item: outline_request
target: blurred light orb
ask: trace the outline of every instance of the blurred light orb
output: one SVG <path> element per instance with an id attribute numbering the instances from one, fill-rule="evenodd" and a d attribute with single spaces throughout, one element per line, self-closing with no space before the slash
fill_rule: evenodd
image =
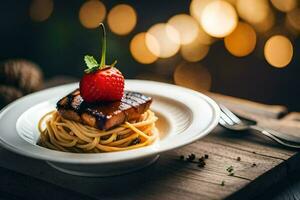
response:
<path id="1" fill-rule="evenodd" d="M 137 22 L 137 15 L 135 10 L 132 6 L 125 4 L 120 4 L 113 7 L 108 14 L 107 20 L 108 22 L 109 27 L 113 33 L 120 35 L 126 35 L 130 33 L 135 27 Z"/>
<path id="2" fill-rule="evenodd" d="M 299 32 L 300 30 L 300 9 L 298 8 L 295 9 L 287 13 L 286 18 L 286 23 L 294 29 Z"/>
<path id="3" fill-rule="evenodd" d="M 203 44 L 199 37 L 195 41 L 189 44 L 183 45 L 182 44 L 180 52 L 183 58 L 187 61 L 192 62 L 196 62 L 201 60 L 204 58 L 205 58 L 209 51 L 209 45 Z"/>
<path id="4" fill-rule="evenodd" d="M 253 25 L 256 31 L 260 33 L 264 33 L 268 31 L 274 26 L 275 22 L 275 16 L 273 12 L 271 10 L 268 15 L 268 17 L 267 17 L 262 21 L 258 23 L 254 24 Z"/>
<path id="5" fill-rule="evenodd" d="M 245 56 L 249 54 L 254 50 L 256 43 L 256 34 L 253 28 L 248 24 L 243 22 L 239 22 L 236 28 L 229 36 L 225 37 L 224 41 L 226 49 L 227 49 L 232 55 L 240 57 Z"/>
<path id="6" fill-rule="evenodd" d="M 176 29 L 169 25 L 164 23 L 160 23 L 155 25 L 154 25 L 147 31 L 146 38 L 146 44 L 149 50 L 155 55 L 161 58 L 166 58 L 170 57 L 174 55 L 179 51 L 180 47 L 180 35 Z"/>
<path id="7" fill-rule="evenodd" d="M 264 50 L 264 54 L 266 59 L 269 64 L 273 66 L 278 68 L 282 68 L 288 65 L 292 59 L 293 55 L 293 46 L 291 42 L 287 37 L 280 35 L 275 35 L 268 39 L 265 45 Z"/>
<path id="8" fill-rule="evenodd" d="M 144 64 L 149 64 L 154 62 L 159 58 L 156 56 L 147 48 L 146 43 L 146 33 L 142 32 L 144 33 L 140 33 L 134 36 L 130 43 L 130 51 L 134 59 L 138 62 Z"/>
<path id="9" fill-rule="evenodd" d="M 230 34 L 235 28 L 237 24 L 237 20 L 238 20 L 237 14 L 233 6 L 229 3 L 225 1 L 221 0 L 217 0 L 215 1 L 210 2 L 212 3 L 207 4 L 202 12 L 201 19 L 201 24 L 205 32 L 212 36 L 220 38 L 224 37 Z"/>
<path id="10" fill-rule="evenodd" d="M 196 38 L 193 42 L 201 42 L 199 43 L 209 45 L 213 43 L 216 39 L 212 37 L 205 32 L 201 26 L 199 26 L 198 34 Z"/>
<path id="11" fill-rule="evenodd" d="M 31 19 L 35 21 L 40 22 L 47 20 L 51 15 L 52 14 L 54 5 L 53 4 L 53 0 L 32 0 L 31 5 L 30 3 L 29 14 Z"/>
<path id="12" fill-rule="evenodd" d="M 251 24 L 256 24 L 261 22 L 265 20 L 268 16 L 270 11 L 269 4 L 267 0 L 237 0 L 237 5 L 236 5 L 239 16 L 243 19 Z"/>
<path id="13" fill-rule="evenodd" d="M 275 8 L 279 10 L 280 11 L 284 12 L 288 12 L 296 8 L 297 6 L 297 0 L 271 0 L 271 2 Z"/>
<path id="14" fill-rule="evenodd" d="M 198 63 L 191 63 L 183 62 L 177 66 L 174 72 L 173 76 L 175 84 L 192 89 L 198 91 L 207 91 L 211 88 L 211 84 L 212 80 L 210 72 L 205 67 Z"/>
<path id="15" fill-rule="evenodd" d="M 106 14 L 106 10 L 105 6 L 101 1 L 97 0 L 89 0 L 85 2 L 84 2 L 80 8 L 79 13 L 79 19 L 82 25 L 87 28 L 94 28 L 98 27 L 100 23 L 104 21 Z"/>
<path id="16" fill-rule="evenodd" d="M 201 22 L 201 20 L 202 12 L 205 7 L 208 3 L 212 2 L 212 0 L 192 0 L 190 6 L 190 12 L 191 16 L 195 18 L 200 24 Z"/>
<path id="17" fill-rule="evenodd" d="M 237 0 L 224 0 L 226 1 L 231 4 L 231 5 L 236 6 L 236 4 Z"/>
<path id="18" fill-rule="evenodd" d="M 173 16 L 168 22 L 169 26 L 170 25 L 177 30 L 180 36 L 180 43 L 183 44 L 188 44 L 194 41 L 196 38 L 198 34 L 199 29 L 199 25 L 197 21 L 192 17 L 186 14 L 180 14 Z"/>

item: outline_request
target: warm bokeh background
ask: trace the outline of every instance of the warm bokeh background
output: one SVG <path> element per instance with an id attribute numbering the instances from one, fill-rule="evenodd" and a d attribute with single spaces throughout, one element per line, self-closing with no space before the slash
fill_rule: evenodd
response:
<path id="1" fill-rule="evenodd" d="M 0 23 L 1 27 L 0 36 L 0 61 L 12 58 L 26 58 L 40 65 L 47 79 L 59 75 L 66 75 L 81 78 L 85 65 L 82 56 L 89 54 L 100 57 L 100 47 L 101 37 L 99 29 L 95 28 L 99 22 L 103 21 L 107 25 L 108 39 L 108 63 L 118 60 L 117 67 L 129 78 L 149 79 L 180 84 L 198 90 L 204 89 L 267 103 L 287 105 L 291 110 L 300 111 L 300 74 L 299 59 L 300 41 L 298 36 L 300 32 L 300 2 L 296 0 L 221 0 L 217 1 L 209 0 L 201 0 L 185 1 L 181 0 L 163 1 L 154 1 L 128 0 L 124 1 L 110 0 L 74 0 L 70 1 L 54 0 L 5 0 L 0 2 Z M 126 4 L 130 6 L 124 6 L 118 4 Z"/>

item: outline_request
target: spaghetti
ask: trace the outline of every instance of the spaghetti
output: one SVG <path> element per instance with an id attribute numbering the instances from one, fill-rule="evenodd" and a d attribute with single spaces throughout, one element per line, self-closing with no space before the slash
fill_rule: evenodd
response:
<path id="1" fill-rule="evenodd" d="M 39 122 L 38 128 L 41 134 L 38 143 L 38 145 L 48 148 L 60 151 L 82 153 L 91 153 L 108 152 L 128 150 L 146 146 L 153 143 L 158 138 L 158 134 L 155 125 L 157 118 L 152 110 L 147 110 L 137 121 L 127 122 L 115 128 L 106 131 L 102 130 L 63 118 L 57 111 L 53 111 L 43 116 Z M 43 124 L 47 127 L 43 129 Z"/>

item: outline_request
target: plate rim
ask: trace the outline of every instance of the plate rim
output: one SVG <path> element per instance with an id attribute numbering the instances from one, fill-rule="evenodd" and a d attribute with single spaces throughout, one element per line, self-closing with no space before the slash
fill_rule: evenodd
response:
<path id="1" fill-rule="evenodd" d="M 176 88 L 177 89 L 185 91 L 189 93 L 196 94 L 204 100 L 211 107 L 213 115 L 212 119 L 207 128 L 196 134 L 198 135 L 188 139 L 188 141 L 184 141 L 179 145 L 163 149 L 149 148 L 149 150 L 138 156 L 126 157 L 122 159 L 114 160 L 106 160 L 94 159 L 84 160 L 81 158 L 70 158 L 66 160 L 62 158 L 53 157 L 46 159 L 44 155 L 37 155 L 27 151 L 23 151 L 6 142 L 0 136 L 0 145 L 6 149 L 18 154 L 35 159 L 47 161 L 60 163 L 77 164 L 100 164 L 122 162 L 132 160 L 141 159 L 146 157 L 155 155 L 176 149 L 194 142 L 204 137 L 210 133 L 217 125 L 220 117 L 220 110 L 218 104 L 213 100 L 209 97 L 202 93 L 183 87 L 176 85 L 165 83 L 153 81 L 133 79 L 126 79 L 126 82 L 139 82 L 147 84 L 154 84 L 163 85 Z M 0 110 L 0 121 L 6 111 L 13 108 L 17 103 L 29 98 L 34 95 L 51 90 L 53 90 L 78 84 L 78 82 L 73 83 L 65 84 L 58 86 L 52 87 L 24 96 L 9 104 Z M 115 153 L 139 151 L 139 147 L 138 149 L 116 152 L 110 152 L 111 154 Z M 23 114 L 21 113 L 14 122 L 12 126 L 15 126 L 19 117 Z M 76 153 L 77 156 L 81 154 Z M 43 148 L 42 146 L 37 148 Z M 100 153 L 94 153 L 96 155 Z M 49 151 L 54 151 L 53 149 Z M 59 152 L 55 151 L 58 153 L 63 153 Z M 146 147 L 142 149 L 146 149 Z"/>

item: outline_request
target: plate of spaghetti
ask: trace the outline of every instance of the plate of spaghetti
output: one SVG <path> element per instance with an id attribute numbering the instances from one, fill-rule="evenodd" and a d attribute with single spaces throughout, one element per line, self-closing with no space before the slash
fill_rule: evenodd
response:
<path id="1" fill-rule="evenodd" d="M 158 132 L 155 123 L 158 119 L 153 111 L 149 109 L 152 99 L 140 93 L 126 91 L 121 101 L 108 102 L 93 104 L 85 103 L 80 95 L 79 90 L 75 90 L 62 99 L 58 101 L 56 110 L 51 111 L 47 113 L 39 120 L 38 127 L 40 133 L 40 137 L 37 144 L 46 148 L 60 151 L 78 153 L 95 153 L 121 151 L 133 149 L 149 145 L 155 142 L 158 138 Z"/>
<path id="2" fill-rule="evenodd" d="M 158 159 L 160 153 L 178 148 L 193 142 L 205 136 L 218 124 L 219 114 L 219 109 L 216 103 L 208 97 L 192 90 L 170 84 L 141 80 L 125 80 L 122 73 L 116 67 L 116 62 L 110 65 L 106 64 L 105 59 L 106 47 L 105 30 L 103 25 L 101 25 L 104 34 L 101 59 L 99 64 L 93 56 L 85 55 L 84 60 L 87 66 L 79 83 L 68 84 L 40 91 L 21 98 L 4 108 L 0 113 L 0 144 L 7 149 L 22 155 L 46 161 L 51 166 L 66 173 L 85 176 L 107 176 L 121 174 L 136 170 L 152 163 Z"/>
<path id="3" fill-rule="evenodd" d="M 219 109 L 216 103 L 208 97 L 192 90 L 169 84 L 150 81 L 138 80 L 125 80 L 125 90 L 139 92 L 152 98 L 152 102 L 149 109 L 138 120 L 124 123 L 117 127 L 106 130 L 98 130 L 91 126 L 81 124 L 77 122 L 60 117 L 57 108 L 57 103 L 64 96 L 75 91 L 78 87 L 78 83 L 70 84 L 56 87 L 37 92 L 21 98 L 4 108 L 0 114 L 0 142 L 2 146 L 12 151 L 22 155 L 46 161 L 52 166 L 62 171 L 73 174 L 91 176 L 104 176 L 120 174 L 146 166 L 155 161 L 160 153 L 178 148 L 193 142 L 205 136 L 217 125 L 219 117 Z M 57 142 L 64 141 L 67 143 L 59 143 L 58 147 L 45 146 L 40 144 L 43 133 L 47 130 L 55 129 L 56 125 L 58 130 L 64 130 L 61 135 L 57 135 Z M 123 139 L 117 139 L 118 135 L 113 136 L 112 132 L 122 134 L 127 131 L 131 132 L 125 138 L 127 142 L 123 143 L 125 145 L 117 145 L 112 141 L 119 141 Z M 129 138 L 135 133 L 135 138 L 141 137 L 141 141 L 138 144 Z M 145 129 L 151 129 L 152 133 L 143 140 L 143 135 L 150 133 Z M 64 135 L 68 130 L 72 131 L 71 137 Z M 74 139 L 82 137 L 83 143 L 79 138 L 76 144 L 72 143 Z M 96 144 L 101 144 L 99 148 L 94 149 L 94 140 Z M 70 147 L 76 145 L 79 152 Z M 47 123 L 51 125 L 51 129 L 47 129 Z M 84 136 L 79 135 L 75 136 L 80 131 Z M 53 145 L 49 138 L 42 142 L 49 141 Z M 145 126 L 138 125 L 145 122 Z M 131 141 L 130 146 L 127 141 Z M 59 149 L 60 145 L 64 149 Z M 112 147 L 107 149 L 102 147 Z"/>

